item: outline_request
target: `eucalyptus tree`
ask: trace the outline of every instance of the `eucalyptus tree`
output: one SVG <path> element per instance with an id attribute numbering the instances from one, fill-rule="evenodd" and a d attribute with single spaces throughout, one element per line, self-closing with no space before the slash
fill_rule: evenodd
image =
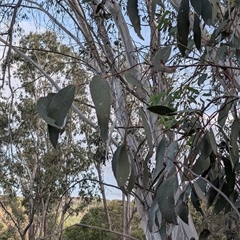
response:
<path id="1" fill-rule="evenodd" d="M 76 116 L 73 112 L 68 115 L 66 128 L 61 130 L 61 140 L 59 139 L 59 147 L 55 149 L 51 146 L 51 141 L 54 146 L 54 138 L 48 139 L 47 127 L 39 117 L 36 110 L 36 103 L 39 98 L 52 90 L 52 86 L 43 77 L 31 64 L 13 53 L 9 56 L 14 81 L 10 82 L 12 91 L 6 99 L 6 109 L 1 118 L 2 123 L 6 122 L 8 135 L 2 145 L 1 172 L 1 187 L 2 191 L 1 206 L 4 216 L 8 218 L 8 224 L 18 232 L 18 236 L 23 239 L 38 239 L 56 232 L 56 236 L 61 236 L 65 220 L 72 211 L 71 206 L 73 187 L 77 185 L 85 197 L 93 197 L 95 189 L 82 179 L 95 179 L 91 167 L 91 159 L 87 159 L 87 151 L 83 144 L 80 133 L 77 129 L 84 125 L 80 122 L 75 121 Z M 58 41 L 54 33 L 48 31 L 40 34 L 33 33 L 21 38 L 19 42 L 19 48 L 49 74 L 63 84 L 73 83 L 78 79 L 84 79 L 85 73 L 75 61 L 69 61 L 68 55 L 75 55 L 71 49 Z M 76 91 L 75 98 L 80 102 L 84 100 L 85 91 L 82 87 Z M 6 121 L 5 116 L 11 116 Z"/>
<path id="2" fill-rule="evenodd" d="M 79 117 L 93 128 L 99 128 L 108 153 L 113 148 L 112 166 L 118 185 L 125 195 L 132 194 L 135 198 L 143 229 L 147 239 L 198 239 L 186 202 L 190 199 L 197 210 L 201 212 L 201 201 L 205 201 L 208 206 L 214 205 L 214 213 L 218 214 L 222 210 L 233 211 L 239 220 L 239 191 L 238 177 L 239 161 L 239 120 L 238 116 L 239 62 L 239 5 L 238 1 L 193 0 L 145 1 L 130 0 L 126 1 L 88 1 L 66 0 L 57 2 L 49 1 L 19 1 L 5 4 L 2 0 L 2 17 L 6 22 L 8 39 L 1 37 L 0 41 L 7 46 L 8 52 L 13 51 L 30 63 L 40 72 L 59 90 L 56 81 L 30 57 L 13 45 L 13 33 L 20 16 L 30 16 L 29 12 L 39 14 L 42 20 L 37 23 L 55 30 L 60 40 L 63 36 L 65 41 L 80 52 L 78 61 L 89 73 L 91 77 L 88 81 L 92 100 L 88 103 L 95 106 L 95 117 L 87 117 L 81 110 L 83 105 L 72 105 L 72 109 L 77 112 Z M 75 88 L 81 84 L 78 80 L 74 85 L 63 88 L 57 94 L 42 98 L 38 105 L 38 112 L 50 127 L 49 133 L 56 146 L 66 115 L 73 101 Z M 63 96 L 67 97 L 64 106 L 55 102 Z M 210 230 L 205 230 L 200 234 L 202 239 L 207 238 Z M 6 70 L 10 62 L 9 53 L 5 64 Z M 132 38 L 134 31 L 137 36 Z"/>

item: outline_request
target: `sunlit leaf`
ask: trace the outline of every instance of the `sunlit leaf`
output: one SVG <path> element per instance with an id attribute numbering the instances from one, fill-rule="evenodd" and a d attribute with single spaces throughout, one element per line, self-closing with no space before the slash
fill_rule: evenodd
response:
<path id="1" fill-rule="evenodd" d="M 176 193 L 177 189 L 177 180 L 175 175 L 172 175 L 172 176 L 168 178 L 161 184 L 157 190 L 156 196 L 158 204 L 159 204 L 160 210 L 164 219 L 169 223 L 177 224 L 177 219 L 175 209 L 175 202 L 174 197 Z"/>
<path id="2" fill-rule="evenodd" d="M 50 103 L 48 109 L 48 116 L 53 119 L 55 119 L 55 124 L 61 128 L 64 127 L 64 126 L 66 122 L 66 117 L 69 110 L 73 102 L 75 93 L 75 87 L 74 85 L 70 85 L 62 89 L 56 94 L 55 94 Z"/>
<path id="3" fill-rule="evenodd" d="M 128 0 L 127 5 L 127 12 L 130 20 L 133 26 L 134 30 L 140 39 L 144 40 L 144 39 L 141 34 L 141 29 L 140 18 L 138 10 L 138 0 Z"/>
<path id="4" fill-rule="evenodd" d="M 183 56 L 185 56 L 185 52 L 187 48 L 188 43 L 189 25 L 190 25 L 189 20 L 189 0 L 182 0 L 179 9 L 177 19 L 177 35 L 178 47 Z"/>
<path id="5" fill-rule="evenodd" d="M 109 83 L 105 79 L 98 75 L 99 76 L 94 76 L 90 84 L 90 90 L 91 96 L 95 106 L 99 125 L 100 126 L 101 136 L 103 140 L 107 140 L 108 138 L 108 131 L 109 127 L 108 125 L 110 117 L 111 100 L 111 96 Z"/>

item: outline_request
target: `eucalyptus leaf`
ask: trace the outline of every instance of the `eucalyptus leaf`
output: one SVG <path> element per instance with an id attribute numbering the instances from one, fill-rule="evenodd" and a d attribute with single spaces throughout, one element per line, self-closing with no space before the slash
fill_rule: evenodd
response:
<path id="1" fill-rule="evenodd" d="M 183 56 L 185 56 L 185 52 L 187 48 L 188 43 L 189 25 L 190 25 L 189 18 L 189 0 L 182 0 L 179 9 L 177 19 L 177 35 L 178 47 Z"/>
<path id="2" fill-rule="evenodd" d="M 187 225 L 188 223 L 188 219 L 189 211 L 187 202 L 186 202 L 183 200 L 184 196 L 184 191 L 180 196 L 176 204 L 176 205 L 175 209 L 177 214 Z"/>
<path id="3" fill-rule="evenodd" d="M 138 0 L 128 0 L 127 3 L 127 12 L 130 20 L 133 26 L 134 30 L 140 39 L 144 40 L 144 39 L 141 34 L 141 29 L 140 18 L 138 10 Z"/>
<path id="4" fill-rule="evenodd" d="M 113 156 L 112 165 L 112 167 L 118 186 L 123 187 L 127 181 L 130 173 L 130 164 L 128 158 L 127 149 L 125 144 L 118 147 Z"/>
<path id="5" fill-rule="evenodd" d="M 162 70 L 161 68 L 161 64 L 166 63 L 164 62 L 168 62 L 167 61 L 170 56 L 171 52 L 171 46 L 166 46 L 168 47 L 161 48 L 158 50 L 154 56 L 153 60 L 153 64 L 154 68 L 156 71 L 160 71 Z"/>
<path id="6" fill-rule="evenodd" d="M 57 146 L 58 140 L 60 133 L 60 129 L 57 128 L 48 124 L 48 129 L 49 137 L 50 141 L 54 148 L 58 147 Z"/>
<path id="7" fill-rule="evenodd" d="M 198 82 L 198 84 L 199 86 L 204 83 L 207 77 L 207 74 L 203 74 L 199 77 Z"/>
<path id="8" fill-rule="evenodd" d="M 211 233 L 208 229 L 203 229 L 201 233 L 200 232 L 199 240 L 207 240 L 208 236 L 209 237 Z"/>
<path id="9" fill-rule="evenodd" d="M 48 110 L 48 116 L 53 119 L 54 119 L 57 126 L 59 126 L 59 128 L 63 128 L 65 125 L 66 121 L 66 117 L 69 110 L 73 102 L 75 93 L 75 87 L 74 85 L 70 85 L 60 90 L 59 91 L 58 93 L 53 96 L 52 100 L 49 105 Z"/>
<path id="10" fill-rule="evenodd" d="M 51 118 L 48 116 L 48 112 L 49 106 L 53 98 L 56 94 L 57 93 L 50 93 L 46 96 L 48 97 L 41 97 L 37 102 L 37 109 L 38 113 L 43 120 L 48 124 L 57 128 L 60 127 L 55 124 L 55 119 Z"/>
<path id="11" fill-rule="evenodd" d="M 225 174 L 226 174 L 226 178 L 228 189 L 229 194 L 231 194 L 233 192 L 235 185 L 235 172 L 233 171 L 233 167 L 231 161 L 227 158 L 223 156 L 222 155 L 222 160 L 224 164 Z"/>
<path id="12" fill-rule="evenodd" d="M 110 117 L 111 99 L 110 87 L 108 82 L 102 77 L 102 76 L 98 75 L 93 77 L 91 82 L 90 85 L 90 90 L 91 96 L 95 106 L 99 125 L 100 126 L 101 136 L 103 140 L 107 140 L 108 138 L 108 133 L 109 125 L 108 127 Z"/>
<path id="13" fill-rule="evenodd" d="M 174 110 L 168 107 L 164 106 L 150 106 L 152 107 L 148 107 L 147 109 L 152 112 L 160 115 L 171 116 L 169 115 L 174 115 L 177 113 Z"/>
<path id="14" fill-rule="evenodd" d="M 177 189 L 177 180 L 175 175 L 172 175 L 172 176 L 168 178 L 161 184 L 157 190 L 156 197 L 157 201 L 159 205 L 162 216 L 166 221 L 166 222 L 170 223 L 177 224 L 177 218 L 175 210 L 175 202 L 174 197 L 176 193 Z"/>
<path id="15" fill-rule="evenodd" d="M 135 69 L 131 69 L 127 70 L 124 74 L 125 79 L 126 77 L 127 82 L 128 82 L 132 85 L 136 87 L 139 86 L 137 87 L 142 87 L 142 85 L 139 80 L 138 80 L 136 76 L 137 74 L 137 70 Z"/>
<path id="16" fill-rule="evenodd" d="M 228 116 L 229 111 L 231 108 L 233 103 L 233 99 L 232 97 L 228 97 L 225 102 L 220 108 L 218 116 L 218 124 L 222 127 L 223 127 L 225 123 Z"/>
<path id="17" fill-rule="evenodd" d="M 201 48 L 201 33 L 200 24 L 200 20 L 197 14 L 195 12 L 194 15 L 194 23 L 193 28 L 194 38 L 194 42 L 197 49 L 200 50 Z"/>

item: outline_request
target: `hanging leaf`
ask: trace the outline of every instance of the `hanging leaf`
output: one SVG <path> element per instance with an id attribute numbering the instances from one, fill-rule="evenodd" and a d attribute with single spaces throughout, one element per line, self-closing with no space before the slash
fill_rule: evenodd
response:
<path id="1" fill-rule="evenodd" d="M 175 202 L 174 197 L 176 193 L 177 189 L 177 180 L 175 175 L 173 175 L 170 177 L 160 185 L 158 189 L 157 188 L 156 198 L 159 205 L 162 216 L 166 221 L 166 222 L 170 223 L 177 224 L 177 218 L 175 210 Z"/>
<path id="2" fill-rule="evenodd" d="M 156 199 L 155 199 L 152 204 L 150 210 L 148 212 L 148 220 L 149 218 L 148 222 L 148 226 L 150 230 L 151 231 L 152 231 L 152 227 L 153 227 L 155 222 L 155 218 L 156 212 L 159 207 L 157 202 Z"/>
<path id="3" fill-rule="evenodd" d="M 201 48 L 201 33 L 200 24 L 200 20 L 197 14 L 195 12 L 194 15 L 194 23 L 193 28 L 194 38 L 194 42 L 197 49 L 200 50 Z"/>
<path id="4" fill-rule="evenodd" d="M 209 138 L 211 145 L 212 151 L 213 149 L 214 154 L 217 154 L 217 146 L 216 141 L 212 128 L 210 128 L 209 133 Z"/>
<path id="5" fill-rule="evenodd" d="M 162 70 L 160 68 L 162 63 L 166 63 L 169 57 L 170 57 L 171 51 L 171 46 L 167 46 L 167 47 L 162 48 L 157 51 L 153 58 L 153 65 L 155 69 L 155 70 L 160 71 Z"/>
<path id="6" fill-rule="evenodd" d="M 49 137 L 50 141 L 54 148 L 58 147 L 57 146 L 58 140 L 60 133 L 60 129 L 57 128 L 48 124 L 48 129 Z"/>
<path id="7" fill-rule="evenodd" d="M 202 230 L 201 234 L 200 232 L 199 240 L 208 240 L 206 239 L 210 236 L 211 232 L 207 229 L 203 229 L 205 230 Z"/>
<path id="8" fill-rule="evenodd" d="M 118 147 L 113 156 L 112 165 L 113 172 L 115 176 L 118 186 L 123 187 L 127 181 L 130 173 L 130 164 L 128 158 L 127 149 L 125 144 Z"/>
<path id="9" fill-rule="evenodd" d="M 166 168 L 168 171 L 168 176 L 172 176 L 175 172 L 175 167 L 174 163 L 176 160 L 176 155 L 178 152 L 178 141 L 173 141 L 169 146 L 166 151 Z"/>
<path id="10" fill-rule="evenodd" d="M 136 76 L 137 74 L 137 70 L 135 69 L 131 69 L 127 70 L 124 74 L 124 76 L 129 83 L 135 87 L 142 87 L 142 85 L 139 80 L 138 80 Z"/>
<path id="11" fill-rule="evenodd" d="M 218 124 L 222 127 L 223 127 L 225 123 L 228 116 L 229 111 L 231 108 L 233 103 L 233 99 L 232 97 L 228 97 L 225 102 L 220 108 L 218 116 Z"/>
<path id="12" fill-rule="evenodd" d="M 196 210 L 197 211 L 201 213 L 203 215 L 204 215 L 203 211 L 202 211 L 200 202 L 198 197 L 196 193 L 194 188 L 193 187 L 191 194 L 191 201 L 193 205 Z"/>
<path id="13" fill-rule="evenodd" d="M 190 0 L 191 2 L 192 7 L 193 7 L 195 12 L 200 16 L 201 15 L 202 7 L 202 1 L 201 0 L 195 1 L 197 0 Z"/>
<path id="14" fill-rule="evenodd" d="M 49 105 L 48 110 L 48 116 L 53 119 L 54 119 L 57 126 L 59 126 L 60 129 L 63 128 L 66 122 L 66 117 L 69 110 L 73 102 L 75 93 L 75 87 L 74 85 L 70 85 L 62 89 L 56 94 L 53 96 L 52 100 Z"/>
<path id="15" fill-rule="evenodd" d="M 187 48 L 188 43 L 189 25 L 190 25 L 189 20 L 189 0 L 182 0 L 179 9 L 177 19 L 177 35 L 178 47 L 183 56 L 185 56 L 185 52 Z"/>
<path id="16" fill-rule="evenodd" d="M 101 136 L 103 140 L 107 140 L 108 138 L 108 125 L 110 117 L 111 99 L 110 87 L 108 83 L 102 76 L 98 75 L 93 77 L 91 82 L 90 85 L 90 91 L 92 99 L 96 109 L 96 111 L 99 127 L 100 125 Z"/>
<path id="17" fill-rule="evenodd" d="M 202 3 L 201 8 L 201 15 L 203 19 L 206 24 L 210 25 L 212 21 L 212 4 L 207 0 L 200 0 L 202 1 L 201 5 Z"/>
<path id="18" fill-rule="evenodd" d="M 207 77 L 207 74 L 203 74 L 199 77 L 198 82 L 198 84 L 199 86 L 204 83 Z"/>
<path id="19" fill-rule="evenodd" d="M 147 109 L 152 112 L 160 115 L 170 116 L 172 115 L 176 115 L 176 112 L 173 110 L 165 106 L 150 106 L 152 107 L 148 107 Z"/>
<path id="20" fill-rule="evenodd" d="M 229 195 L 233 192 L 235 185 L 235 172 L 233 171 L 233 167 L 231 161 L 225 157 L 223 155 L 222 158 L 225 168 L 224 168 L 225 170 L 226 178 L 228 189 Z"/>
<path id="21" fill-rule="evenodd" d="M 209 134 L 210 133 L 206 132 L 200 143 L 200 150 L 201 152 L 199 157 L 196 161 L 192 168 L 192 171 L 199 175 L 203 174 L 209 167 L 210 165 L 210 158 L 209 158 L 212 151 L 212 149 Z"/>
<path id="22" fill-rule="evenodd" d="M 218 193 L 214 188 L 210 187 L 206 195 L 207 199 L 207 208 L 209 208 L 213 203 Z M 219 188 L 219 177 L 217 177 L 212 184 L 217 188 Z"/>
<path id="23" fill-rule="evenodd" d="M 144 39 L 141 34 L 140 15 L 139 17 L 138 8 L 138 0 L 128 0 L 127 5 L 127 12 L 129 16 L 129 18 L 133 26 L 134 30 L 140 39 L 144 40 Z"/>
<path id="24" fill-rule="evenodd" d="M 51 118 L 48 116 L 48 112 L 49 106 L 53 98 L 56 94 L 57 93 L 50 93 L 46 96 L 48 97 L 43 97 L 39 98 L 38 102 L 37 103 L 37 111 L 41 118 L 48 124 L 55 127 L 60 127 L 55 124 L 55 119 Z"/>
<path id="25" fill-rule="evenodd" d="M 166 141 L 165 137 L 163 137 L 158 145 L 156 152 L 156 163 L 153 175 L 153 182 L 155 182 L 161 172 L 165 167 L 164 166 L 164 159 L 166 147 Z"/>
<path id="26" fill-rule="evenodd" d="M 184 193 L 185 195 L 184 191 L 180 196 L 177 202 L 175 209 L 178 216 L 187 224 L 188 224 L 188 217 L 189 211 L 187 202 L 184 201 Z"/>
<path id="27" fill-rule="evenodd" d="M 219 195 L 216 202 L 214 207 L 213 212 L 214 213 L 217 215 L 222 211 L 227 204 L 227 202 L 225 198 L 221 195 L 219 193 Z M 229 196 L 228 187 L 226 183 L 224 183 L 222 188 L 221 190 L 228 198 Z"/>
<path id="28" fill-rule="evenodd" d="M 230 143 L 231 147 L 230 149 L 230 153 L 232 161 L 233 166 L 237 165 L 236 164 L 239 160 L 239 152 L 238 141 L 240 130 L 240 121 L 239 119 L 235 119 L 233 123 L 231 128 Z"/>

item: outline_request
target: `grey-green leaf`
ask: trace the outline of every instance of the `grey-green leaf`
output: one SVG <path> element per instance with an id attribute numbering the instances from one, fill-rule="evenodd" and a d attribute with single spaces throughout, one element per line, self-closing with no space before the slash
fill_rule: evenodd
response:
<path id="1" fill-rule="evenodd" d="M 127 70 L 124 74 L 124 76 L 128 82 L 132 85 L 136 87 L 141 87 L 142 85 L 139 80 L 138 80 L 136 76 L 137 74 L 137 70 L 135 69 L 131 69 Z"/>
<path id="2" fill-rule="evenodd" d="M 176 193 L 177 187 L 177 180 L 175 175 L 172 175 L 172 176 L 168 178 L 161 184 L 157 190 L 156 196 L 163 218 L 169 223 L 177 224 L 177 219 L 175 209 L 175 202 L 174 197 Z"/>
<path id="3" fill-rule="evenodd" d="M 64 127 L 64 125 L 66 121 L 66 117 L 69 110 L 73 102 L 75 93 L 75 87 L 74 85 L 70 85 L 62 89 L 56 94 L 54 96 L 52 99 L 52 100 L 49 105 L 48 112 L 48 116 L 53 119 L 55 119 L 55 121 L 56 125 L 60 128 Z"/>
<path id="4" fill-rule="evenodd" d="M 99 127 L 100 125 L 101 136 L 103 140 L 107 140 L 108 138 L 108 133 L 109 125 L 108 127 L 110 117 L 111 99 L 110 87 L 108 82 L 102 77 L 102 76 L 98 75 L 93 77 L 91 82 L 90 85 L 90 90 L 91 96 L 95 106 Z"/>
<path id="5" fill-rule="evenodd" d="M 221 107 L 219 111 L 218 120 L 218 124 L 222 127 L 223 127 L 228 116 L 229 110 L 230 110 L 232 106 L 233 100 L 230 96 Z"/>
<path id="6" fill-rule="evenodd" d="M 127 12 L 129 16 L 129 18 L 133 26 L 134 30 L 137 34 L 140 39 L 144 40 L 144 39 L 141 34 L 141 29 L 140 18 L 138 10 L 138 0 L 128 0 L 127 5 Z"/>
<path id="7" fill-rule="evenodd" d="M 189 25 L 190 25 L 189 20 L 189 0 L 182 0 L 179 9 L 177 19 L 177 35 L 178 47 L 183 56 L 185 56 L 185 52 L 187 48 L 188 43 Z"/>
<path id="8" fill-rule="evenodd" d="M 59 127 L 55 124 L 55 120 L 54 119 L 49 117 L 48 114 L 48 109 L 51 102 L 53 98 L 56 94 L 57 93 L 50 93 L 46 96 L 48 97 L 43 97 L 39 98 L 38 103 L 37 101 L 37 106 L 36 106 L 38 113 L 43 120 L 48 124 L 55 127 Z"/>
<path id="9" fill-rule="evenodd" d="M 148 107 L 147 109 L 152 112 L 160 115 L 171 116 L 169 115 L 174 115 L 177 113 L 174 110 L 168 107 L 164 106 L 150 106 L 152 107 Z"/>
<path id="10" fill-rule="evenodd" d="M 171 46 L 167 46 L 167 47 L 162 48 L 158 50 L 154 56 L 153 61 L 153 65 L 155 70 L 158 71 L 162 71 L 161 63 L 162 64 L 163 64 L 167 61 L 170 56 L 171 52 Z"/>
<path id="11" fill-rule="evenodd" d="M 193 28 L 194 38 L 194 42 L 197 49 L 200 50 L 201 48 L 201 33 L 200 24 L 200 20 L 197 14 L 195 12 L 194 15 L 194 23 Z"/>
<path id="12" fill-rule="evenodd" d="M 128 158 L 127 149 L 125 144 L 119 147 L 118 147 L 114 154 L 112 162 L 112 166 L 115 177 L 117 182 L 120 187 L 123 187 L 127 181 L 130 173 L 130 164 Z"/>
<path id="13" fill-rule="evenodd" d="M 183 192 L 180 196 L 177 202 L 175 209 L 178 216 L 187 224 L 188 224 L 188 219 L 189 211 L 187 202 L 186 202 L 183 200 L 184 196 L 185 193 Z"/>
<path id="14" fill-rule="evenodd" d="M 59 136 L 60 132 L 60 129 L 57 128 L 48 124 L 48 129 L 49 137 L 50 141 L 54 148 L 58 147 L 57 146 Z"/>

